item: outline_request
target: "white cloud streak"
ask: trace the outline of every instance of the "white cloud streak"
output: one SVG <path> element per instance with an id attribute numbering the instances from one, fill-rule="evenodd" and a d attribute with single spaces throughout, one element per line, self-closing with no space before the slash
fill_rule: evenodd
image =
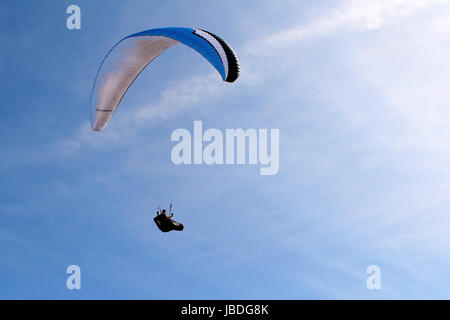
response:
<path id="1" fill-rule="evenodd" d="M 278 50 L 279 48 L 288 47 L 298 42 L 314 38 L 326 37 L 338 31 L 360 31 L 370 29 L 377 29 L 407 17 L 413 14 L 419 10 L 438 5 L 442 3 L 448 3 L 448 0 L 380 0 L 376 1 L 370 0 L 354 0 L 350 1 L 345 1 L 338 7 L 309 23 L 297 26 L 271 34 L 261 41 L 253 44 L 251 50 L 257 48 L 258 53 L 263 52 L 271 54 L 273 50 Z"/>

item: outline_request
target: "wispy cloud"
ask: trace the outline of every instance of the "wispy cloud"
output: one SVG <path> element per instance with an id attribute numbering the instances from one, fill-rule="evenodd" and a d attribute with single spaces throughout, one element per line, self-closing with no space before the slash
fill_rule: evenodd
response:
<path id="1" fill-rule="evenodd" d="M 378 29 L 389 24 L 414 14 L 417 10 L 449 2 L 445 0 L 381 0 L 377 1 L 365 0 L 352 0 L 350 1 L 343 1 L 341 5 L 333 9 L 309 23 L 304 24 L 276 32 L 268 36 L 260 42 L 257 42 L 251 45 L 257 48 L 259 53 L 266 53 L 283 47 L 287 47 L 297 42 L 307 40 L 311 38 L 318 38 L 330 35 L 338 31 L 358 31 L 370 29 Z"/>

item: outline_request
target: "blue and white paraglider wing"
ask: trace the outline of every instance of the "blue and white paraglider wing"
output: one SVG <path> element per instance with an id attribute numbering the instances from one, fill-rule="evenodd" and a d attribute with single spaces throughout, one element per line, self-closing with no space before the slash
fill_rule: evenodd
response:
<path id="1" fill-rule="evenodd" d="M 146 66 L 150 63 L 160 54 L 177 43 L 181 43 L 190 47 L 202 55 L 220 74 L 225 82 L 233 82 L 239 77 L 239 63 L 236 55 L 231 47 L 220 38 L 209 32 L 200 29 L 184 28 L 159 28 L 145 31 L 130 35 L 119 41 L 108 53 L 102 62 L 96 76 L 91 96 L 91 120 L 93 130 L 100 131 L 104 129 L 128 89 Z"/>

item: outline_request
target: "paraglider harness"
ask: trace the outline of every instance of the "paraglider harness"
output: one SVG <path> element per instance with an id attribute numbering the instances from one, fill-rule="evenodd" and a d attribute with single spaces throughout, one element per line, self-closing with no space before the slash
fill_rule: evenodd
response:
<path id="1" fill-rule="evenodd" d="M 158 228 L 163 232 L 168 232 L 174 230 L 178 231 L 182 231 L 184 228 L 183 224 L 180 223 L 175 221 L 163 214 L 161 210 L 161 206 L 158 206 L 157 211 L 157 216 L 153 218 Z M 172 203 L 170 203 L 169 216 L 173 215 L 172 210 Z"/>

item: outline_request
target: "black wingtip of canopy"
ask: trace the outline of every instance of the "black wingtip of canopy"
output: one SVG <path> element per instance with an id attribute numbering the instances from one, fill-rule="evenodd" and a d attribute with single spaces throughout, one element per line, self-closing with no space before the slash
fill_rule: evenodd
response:
<path id="1" fill-rule="evenodd" d="M 226 79 L 223 80 L 230 83 L 236 81 L 239 76 L 240 72 L 240 67 L 238 58 L 233 49 L 222 39 L 216 35 L 208 31 L 200 29 L 201 30 L 209 34 L 217 40 L 223 48 L 227 58 L 228 64 L 228 73 Z"/>

